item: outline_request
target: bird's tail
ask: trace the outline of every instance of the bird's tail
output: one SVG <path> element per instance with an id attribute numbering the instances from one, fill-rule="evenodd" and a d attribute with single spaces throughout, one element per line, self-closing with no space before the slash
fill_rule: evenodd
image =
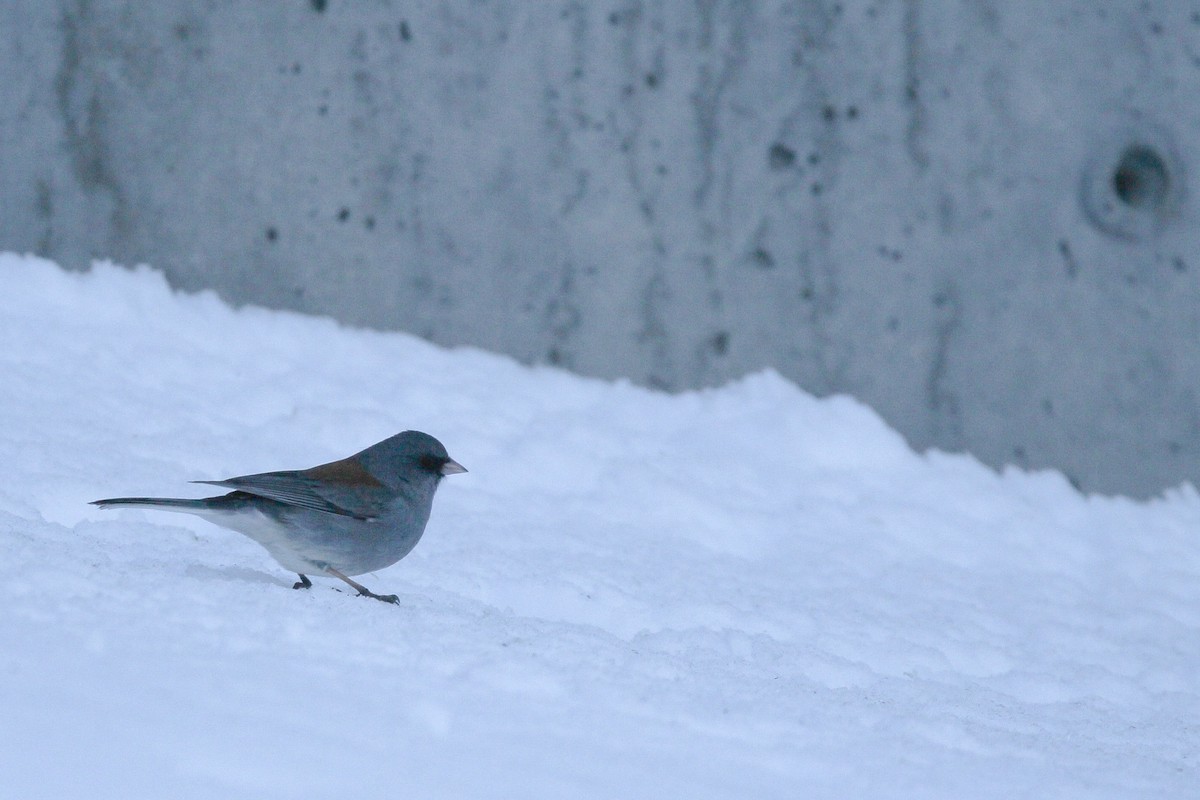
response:
<path id="1" fill-rule="evenodd" d="M 114 498 L 92 501 L 90 504 L 103 508 L 138 507 L 155 507 L 160 509 L 187 512 L 204 511 L 207 507 L 207 501 L 202 499 L 157 498 L 141 497 L 127 497 L 125 498 Z"/>

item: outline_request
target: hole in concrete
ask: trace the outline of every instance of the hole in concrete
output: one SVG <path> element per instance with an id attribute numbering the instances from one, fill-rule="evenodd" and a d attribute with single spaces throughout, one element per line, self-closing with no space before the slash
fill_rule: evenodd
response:
<path id="1" fill-rule="evenodd" d="M 1112 188 L 1118 200 L 1131 208 L 1153 210 L 1162 206 L 1168 197 L 1169 177 L 1166 164 L 1161 156 L 1152 148 L 1140 145 L 1132 145 L 1124 150 L 1112 174 Z"/>
<path id="2" fill-rule="evenodd" d="M 1144 240 L 1157 236 L 1176 215 L 1186 194 L 1184 165 L 1178 157 L 1167 132 L 1142 119 L 1118 129 L 1101 142 L 1085 167 L 1081 189 L 1081 204 L 1088 220 L 1095 228 L 1112 237 L 1132 241 Z"/>

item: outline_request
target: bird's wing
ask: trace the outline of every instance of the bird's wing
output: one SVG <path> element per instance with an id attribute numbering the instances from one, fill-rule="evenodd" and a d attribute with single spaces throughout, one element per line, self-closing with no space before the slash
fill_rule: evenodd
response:
<path id="1" fill-rule="evenodd" d="M 273 500 L 283 504 L 365 520 L 375 518 L 382 513 L 393 494 L 363 471 L 361 476 L 335 462 L 308 470 L 272 472 L 242 476 L 220 481 L 195 481 L 228 488 Z"/>

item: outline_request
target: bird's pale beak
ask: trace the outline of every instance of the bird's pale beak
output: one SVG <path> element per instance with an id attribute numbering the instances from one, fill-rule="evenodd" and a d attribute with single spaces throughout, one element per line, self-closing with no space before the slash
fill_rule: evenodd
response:
<path id="1" fill-rule="evenodd" d="M 449 460 L 441 467 L 441 475 L 446 476 L 455 474 L 466 473 L 468 470 L 454 460 Z"/>

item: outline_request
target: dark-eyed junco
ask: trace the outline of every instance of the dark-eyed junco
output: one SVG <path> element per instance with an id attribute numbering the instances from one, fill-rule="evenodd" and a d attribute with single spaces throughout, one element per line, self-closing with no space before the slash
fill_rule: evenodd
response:
<path id="1" fill-rule="evenodd" d="M 138 506 L 195 514 L 211 522 L 243 534 L 261 544 L 281 566 L 300 575 L 294 589 L 311 587 L 307 574 L 325 574 L 343 580 L 363 595 L 395 604 L 396 595 L 376 595 L 349 577 L 386 568 L 404 557 L 418 544 L 430 515 L 433 496 L 442 477 L 467 471 L 450 457 L 440 441 L 419 431 L 405 431 L 347 458 L 304 470 L 253 474 L 220 481 L 195 481 L 234 489 L 226 495 L 199 499 L 129 497 L 93 501 L 99 508 Z"/>

